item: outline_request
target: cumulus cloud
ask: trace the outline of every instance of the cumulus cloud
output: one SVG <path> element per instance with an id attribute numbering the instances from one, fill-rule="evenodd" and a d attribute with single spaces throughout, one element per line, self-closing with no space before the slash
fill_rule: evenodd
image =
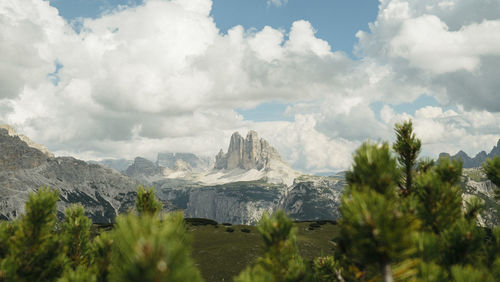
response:
<path id="1" fill-rule="evenodd" d="M 210 15 L 212 4 L 211 0 L 149 0 L 138 6 L 111 11 L 95 19 L 81 19 L 81 29 L 77 33 L 58 15 L 58 11 L 43 0 L 0 1 L 0 52 L 7 55 L 0 56 L 0 120 L 9 123 L 39 143 L 44 143 L 57 154 L 69 154 L 84 158 L 147 156 L 152 159 L 158 151 L 188 151 L 212 157 L 221 147 L 225 149 L 232 132 L 255 129 L 272 142 L 294 167 L 311 171 L 346 169 L 350 164 L 352 151 L 365 139 L 391 140 L 393 123 L 412 117 L 416 129 L 428 148 L 426 154 L 431 155 L 460 148 L 470 152 L 491 147 L 498 137 L 500 101 L 497 97 L 500 85 L 496 75 L 500 60 L 500 18 L 500 5 L 491 1 L 381 0 L 379 15 L 368 31 L 358 33 L 359 44 L 355 47 L 360 60 L 353 60 L 344 53 L 332 50 L 328 42 L 316 36 L 316 31 L 309 21 L 297 20 L 286 30 L 266 26 L 261 31 L 234 26 L 223 35 Z M 236 112 L 235 108 L 251 108 L 270 101 L 289 103 L 287 114 L 294 117 L 294 122 L 249 122 Z M 413 101 L 423 93 L 435 96 L 443 105 L 456 105 L 457 110 L 445 110 L 441 107 L 424 107 L 414 113 L 399 113 L 391 105 Z M 384 105 L 378 114 L 370 106 L 377 101 Z M 287 1 L 267 1 L 270 5 L 283 6 Z"/>
<path id="2" fill-rule="evenodd" d="M 4 78 L 15 84 L 2 86 L 8 88 L 1 100 L 1 118 L 60 154 L 70 153 L 81 157 L 118 156 L 128 157 L 132 154 L 152 155 L 161 150 L 182 150 L 210 155 L 215 153 L 223 140 L 235 130 L 249 125 L 233 110 L 238 107 L 251 107 L 268 100 L 295 101 L 299 99 L 320 100 L 326 93 L 343 92 L 346 85 L 354 85 L 356 78 L 345 74 L 353 67 L 349 58 L 342 53 L 332 52 L 327 42 L 315 37 L 315 30 L 308 21 L 296 21 L 290 28 L 288 39 L 284 40 L 285 31 L 267 27 L 259 31 L 248 31 L 237 25 L 225 34 L 220 33 L 210 15 L 211 0 L 147 1 L 141 6 L 113 11 L 95 19 L 82 19 L 80 32 L 76 33 L 58 14 L 56 9 L 39 0 L 26 0 L 21 3 L 4 1 L 1 5 L 2 35 L 6 38 L 0 46 L 13 56 L 3 57 L 2 70 L 10 74 Z M 31 27 L 31 34 L 22 29 L 26 21 Z M 312 147 L 302 142 L 289 145 Z M 22 65 L 19 60 L 24 60 L 32 65 Z M 315 131 L 311 129 L 300 134 L 308 134 Z M 50 77 L 57 76 L 57 85 Z M 303 167 L 319 167 L 307 164 Z M 56 65 L 60 66 L 55 74 Z"/>
<path id="3" fill-rule="evenodd" d="M 359 43 L 356 52 L 373 60 L 378 64 L 387 66 L 394 75 L 391 80 L 395 82 L 401 81 L 408 85 L 424 86 L 427 93 L 432 93 L 443 103 L 464 105 L 470 109 L 500 111 L 500 100 L 497 99 L 499 82 L 492 74 L 493 69 L 499 66 L 500 56 L 500 4 L 495 1 L 471 1 L 467 0 L 441 1 L 432 0 L 422 1 L 383 0 L 380 4 L 380 10 L 376 21 L 370 24 L 370 32 L 358 32 Z"/>
<path id="4" fill-rule="evenodd" d="M 381 110 L 381 118 L 391 132 L 393 124 L 412 119 L 416 135 L 422 140 L 423 146 L 423 150 L 422 154 L 429 157 L 436 158 L 440 152 L 446 152 L 454 154 L 460 150 L 464 151 L 473 157 L 482 150 L 490 151 L 500 138 L 500 113 L 492 113 L 485 111 L 469 111 L 460 106 L 455 110 L 432 106 L 426 106 L 416 110 L 414 114 L 404 113 L 397 113 L 390 105 L 385 105 Z"/>

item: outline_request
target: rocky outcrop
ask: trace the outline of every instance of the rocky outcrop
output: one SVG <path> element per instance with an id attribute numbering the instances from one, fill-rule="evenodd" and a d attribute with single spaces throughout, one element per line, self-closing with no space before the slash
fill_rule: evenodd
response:
<path id="1" fill-rule="evenodd" d="M 18 134 L 11 126 L 5 124 L 1 124 L 3 125 L 0 125 L 0 129 L 6 130 L 8 135 L 12 136 L 13 137 L 17 137 L 26 144 L 26 145 L 39 151 L 46 155 L 48 157 L 54 157 L 54 156 L 44 145 L 38 144 L 37 144 L 30 139 L 26 136 L 22 134 Z"/>
<path id="2" fill-rule="evenodd" d="M 158 167 L 151 161 L 141 157 L 136 157 L 133 164 L 128 167 L 124 173 L 124 174 L 132 177 L 149 176 L 155 176 L 161 174 L 162 172 L 161 168 Z"/>
<path id="3" fill-rule="evenodd" d="M 337 220 L 340 216 L 339 208 L 343 189 L 345 185 L 343 176 L 335 177 L 303 176 L 297 179 L 284 198 L 281 204 L 281 208 L 292 218 L 296 220 Z"/>
<path id="4" fill-rule="evenodd" d="M 496 226 L 500 224 L 500 204 L 494 198 L 494 189 L 495 185 L 489 180 L 487 178 L 483 170 L 479 168 L 469 168 L 463 170 L 463 174 L 461 186 L 462 186 L 462 197 L 464 201 L 464 207 L 469 198 L 475 197 L 480 198 L 484 205 L 484 210 L 478 219 L 480 225 L 491 227 Z"/>
<path id="5" fill-rule="evenodd" d="M 15 171 L 21 169 L 31 169 L 43 164 L 50 158 L 50 156 L 39 150 L 27 144 L 25 140 L 24 142 L 19 135 L 15 134 L 11 128 L 10 129 L 0 128 L 0 171 Z"/>
<path id="6" fill-rule="evenodd" d="M 112 222 L 117 214 L 133 207 L 138 183 L 137 181 L 121 174 L 114 170 L 95 164 L 89 164 L 71 157 L 53 157 L 31 146 L 20 138 L 17 134 L 12 134 L 4 129 L 0 129 L 0 219 L 13 219 L 24 212 L 24 205 L 30 191 L 34 191 L 43 186 L 48 186 L 60 192 L 60 200 L 58 204 L 58 212 L 59 216 L 63 215 L 65 207 L 74 203 L 81 203 L 84 207 L 87 215 L 95 222 L 103 223 Z"/>
<path id="7" fill-rule="evenodd" d="M 250 130 L 245 139 L 237 132 L 233 133 L 227 153 L 223 154 L 222 149 L 216 157 L 215 169 L 225 169 L 229 170 L 238 168 L 243 169 L 255 169 L 260 170 L 269 167 L 271 162 L 274 161 L 283 162 L 277 150 L 269 145 L 267 141 L 263 139 L 259 139 L 257 132 Z"/>
<path id="8" fill-rule="evenodd" d="M 438 158 L 447 157 L 453 159 L 461 160 L 463 163 L 463 167 L 466 168 L 472 168 L 481 167 L 484 162 L 489 158 L 493 158 L 495 156 L 500 156 L 500 139 L 499 139 L 496 146 L 492 149 L 490 153 L 486 153 L 485 151 L 482 151 L 472 158 L 467 155 L 464 151 L 460 150 L 459 152 L 452 156 L 450 154 L 446 153 L 441 153 Z"/>
<path id="9" fill-rule="evenodd" d="M 168 202 L 176 209 L 184 211 L 186 217 L 201 217 L 223 222 L 228 222 L 234 224 L 256 224 L 260 219 L 263 213 L 271 213 L 279 209 L 284 209 L 294 220 L 338 220 L 340 199 L 344 183 L 342 177 L 330 177 L 308 176 L 299 178 L 291 187 L 283 184 L 272 184 L 262 181 L 250 181 L 230 183 L 221 185 L 205 186 L 184 181 L 174 180 L 154 184 L 158 191 L 158 195 L 164 202 Z"/>

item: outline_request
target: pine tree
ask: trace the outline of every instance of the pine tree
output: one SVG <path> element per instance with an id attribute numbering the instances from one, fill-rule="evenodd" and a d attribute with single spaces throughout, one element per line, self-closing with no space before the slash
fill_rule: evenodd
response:
<path id="1" fill-rule="evenodd" d="M 235 281 L 291 281 L 302 281 L 305 279 L 306 271 L 304 263 L 298 252 L 295 240 L 295 232 L 292 221 L 287 217 L 283 211 L 277 211 L 273 216 L 268 217 L 265 213 L 259 223 L 258 229 L 264 241 L 264 255 L 258 259 L 254 265 L 246 268 L 239 276 L 235 278 Z"/>
<path id="2" fill-rule="evenodd" d="M 458 170 L 453 166 L 447 166 L 451 163 L 445 159 L 442 164 L 427 172 L 421 174 L 416 178 L 414 196 L 418 202 L 417 211 L 418 216 L 422 222 L 423 227 L 438 234 L 444 230 L 451 227 L 456 221 L 462 217 L 462 205 L 461 188 L 456 184 L 454 173 Z M 449 172 L 446 172 L 444 168 L 449 168 Z"/>
<path id="3" fill-rule="evenodd" d="M 116 226 L 113 233 L 112 260 L 109 277 L 110 281 L 201 281 L 201 277 L 190 256 L 189 239 L 186 233 L 182 213 L 173 213 L 168 215 L 162 220 L 155 216 L 147 215 L 139 217 L 134 214 L 122 215 L 117 218 Z"/>
<path id="4" fill-rule="evenodd" d="M 58 279 L 57 282 L 95 282 L 97 281 L 96 274 L 90 269 L 83 265 L 79 265 L 76 269 L 72 269 L 72 268 L 66 270 L 61 278 Z"/>
<path id="5" fill-rule="evenodd" d="M 307 280 L 315 282 L 324 282 L 331 281 L 329 282 L 337 281 L 341 282 L 345 280 L 343 276 L 342 265 L 332 256 L 327 256 L 325 257 L 318 257 L 314 259 L 312 263 L 312 267 L 310 275 Z"/>
<path id="6" fill-rule="evenodd" d="M 344 194 L 340 208 L 342 216 L 339 222 L 340 231 L 339 246 L 339 251 L 345 255 L 350 263 L 361 267 L 367 278 L 379 277 L 386 281 L 392 281 L 393 277 L 391 265 L 401 263 L 408 259 L 412 251 L 413 242 L 412 237 L 419 227 L 419 222 L 412 216 L 404 213 L 401 208 L 400 200 L 397 196 L 396 191 L 400 175 L 395 159 L 391 155 L 387 143 L 381 145 L 365 143 L 355 152 L 353 159 L 353 169 L 346 174 L 348 185 L 347 190 Z"/>
<path id="7" fill-rule="evenodd" d="M 59 277 L 64 269 L 66 259 L 63 252 L 61 252 L 62 246 L 61 240 L 55 231 L 56 217 L 56 203 L 58 199 L 58 192 L 47 187 L 42 187 L 35 193 L 31 192 L 25 206 L 25 212 L 22 216 L 10 241 L 8 253 L 1 266 L 5 280 L 10 281 L 38 281 L 42 280 L 52 281 Z"/>
<path id="8" fill-rule="evenodd" d="M 352 170 L 346 172 L 346 180 L 348 184 L 347 193 L 348 193 L 354 188 L 362 189 L 366 187 L 381 194 L 391 195 L 395 195 L 397 184 L 399 182 L 400 174 L 395 160 L 391 155 L 388 144 L 384 143 L 380 145 L 365 142 L 361 146 L 355 153 L 353 157 L 353 165 Z"/>
<path id="9" fill-rule="evenodd" d="M 393 149 L 398 153 L 398 161 L 402 168 L 404 172 L 404 177 L 403 194 L 406 195 L 412 192 L 413 179 L 416 162 L 421 149 L 421 141 L 417 138 L 413 132 L 413 128 L 412 121 L 410 120 L 399 125 L 398 123 L 395 125 L 396 141 L 393 145 Z"/>
<path id="10" fill-rule="evenodd" d="M 96 275 L 96 281 L 101 282 L 108 281 L 108 277 L 111 267 L 112 256 L 113 240 L 113 235 L 109 232 L 103 232 L 95 237 L 92 243 L 91 248 L 91 258 L 90 267 Z"/>
<path id="11" fill-rule="evenodd" d="M 90 261 L 91 249 L 90 228 L 92 223 L 90 219 L 84 215 L 84 210 L 82 204 L 75 204 L 65 209 L 65 217 L 62 226 L 62 240 L 64 244 L 66 255 L 70 261 L 70 266 L 74 269 L 80 265 L 88 266 Z"/>
<path id="12" fill-rule="evenodd" d="M 136 208 L 140 216 L 146 214 L 151 215 L 155 215 L 159 213 L 162 209 L 162 204 L 157 200 L 154 187 L 147 189 L 140 185 L 137 192 L 136 204 Z"/>
<path id="13" fill-rule="evenodd" d="M 500 157 L 496 156 L 494 158 L 490 159 L 489 159 L 483 164 L 483 168 L 487 176 L 495 185 L 495 198 L 500 201 Z"/>
<path id="14" fill-rule="evenodd" d="M 136 205 L 140 217 L 134 214 L 122 215 L 117 217 L 115 228 L 112 233 L 111 263 L 108 277 L 110 281 L 201 281 L 201 276 L 190 256 L 189 237 L 186 232 L 182 213 L 172 213 L 160 218 L 161 205 L 156 198 L 153 187 L 147 190 L 140 186 L 138 190 Z"/>
<path id="15" fill-rule="evenodd" d="M 371 190 L 365 191 L 353 191 L 349 197 L 343 197 L 341 207 L 342 217 L 339 222 L 340 232 L 340 247 L 352 263 L 359 266 L 367 272 L 367 278 L 372 278 L 380 273 L 384 281 L 392 281 L 392 265 L 403 261 L 409 258 L 413 251 L 412 235 L 418 230 L 419 222 L 401 211 L 396 200 Z"/>

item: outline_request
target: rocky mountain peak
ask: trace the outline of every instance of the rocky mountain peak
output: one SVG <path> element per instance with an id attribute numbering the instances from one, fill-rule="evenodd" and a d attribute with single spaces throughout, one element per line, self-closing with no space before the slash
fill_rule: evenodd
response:
<path id="1" fill-rule="evenodd" d="M 9 125 L 5 124 L 0 124 L 0 129 L 2 129 L 6 131 L 8 135 L 13 137 L 17 137 L 22 141 L 28 146 L 30 147 L 38 150 L 45 154 L 48 157 L 54 157 L 54 155 L 43 145 L 37 144 L 31 140 L 31 139 L 26 136 L 22 134 L 18 134 L 14 129 L 14 128 Z"/>
<path id="2" fill-rule="evenodd" d="M 133 177 L 139 176 L 143 175 L 150 176 L 161 174 L 161 170 L 151 161 L 147 159 L 140 157 L 136 157 L 133 164 L 128 167 L 124 174 Z"/>
<path id="3" fill-rule="evenodd" d="M 270 161 L 276 161 L 283 162 L 283 161 L 277 150 L 273 147 L 271 147 L 267 141 L 259 137 L 256 131 L 251 130 L 247 134 L 246 138 L 244 138 L 237 132 L 232 134 L 227 153 L 225 155 L 222 150 L 217 154 L 216 158 L 215 169 L 227 169 L 229 170 L 237 168 L 248 170 L 249 169 L 255 169 L 260 170 L 269 167 Z"/>
<path id="4" fill-rule="evenodd" d="M 40 150 L 31 146 L 25 141 L 28 137 L 23 138 L 15 133 L 12 128 L 4 125 L 0 126 L 0 171 L 12 171 L 20 169 L 29 169 L 37 167 L 46 162 L 51 157 Z"/>

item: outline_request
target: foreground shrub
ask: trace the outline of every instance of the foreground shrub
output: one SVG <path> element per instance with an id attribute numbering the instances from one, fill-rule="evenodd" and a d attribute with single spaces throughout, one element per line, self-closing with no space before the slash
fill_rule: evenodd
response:
<path id="1" fill-rule="evenodd" d="M 292 221 L 287 217 L 283 211 L 279 211 L 269 218 L 265 213 L 259 223 L 258 229 L 264 241 L 264 255 L 256 260 L 255 265 L 246 268 L 239 276 L 235 278 L 235 281 L 301 281 L 305 279 L 306 271 L 305 265 L 298 252 L 295 240 L 295 232 Z"/>
<path id="2" fill-rule="evenodd" d="M 113 232 L 112 263 L 109 277 L 111 281 L 201 281 L 201 277 L 190 256 L 189 242 L 181 213 L 168 214 L 162 221 L 158 216 L 145 215 L 141 217 L 131 214 L 118 216 L 115 229 Z"/>
<path id="3" fill-rule="evenodd" d="M 90 234 L 90 228 L 92 224 L 91 220 L 84 215 L 84 210 L 82 204 L 76 204 L 67 208 L 65 212 L 65 218 L 62 224 L 62 239 L 65 249 L 66 255 L 70 261 L 70 266 L 74 269 L 80 265 L 89 266 L 91 251 L 90 247 L 91 243 Z"/>
<path id="4" fill-rule="evenodd" d="M 1 279 L 8 281 L 38 281 L 42 280 L 51 281 L 56 280 L 63 272 L 65 263 L 67 259 L 62 250 L 63 245 L 59 238 L 55 233 L 56 217 L 56 205 L 58 198 L 58 192 L 45 187 L 41 187 L 37 193 L 31 192 L 25 207 L 25 213 L 21 218 L 18 223 L 13 223 L 16 227 L 12 237 L 9 240 L 9 244 L 6 256 L 1 263 Z"/>

